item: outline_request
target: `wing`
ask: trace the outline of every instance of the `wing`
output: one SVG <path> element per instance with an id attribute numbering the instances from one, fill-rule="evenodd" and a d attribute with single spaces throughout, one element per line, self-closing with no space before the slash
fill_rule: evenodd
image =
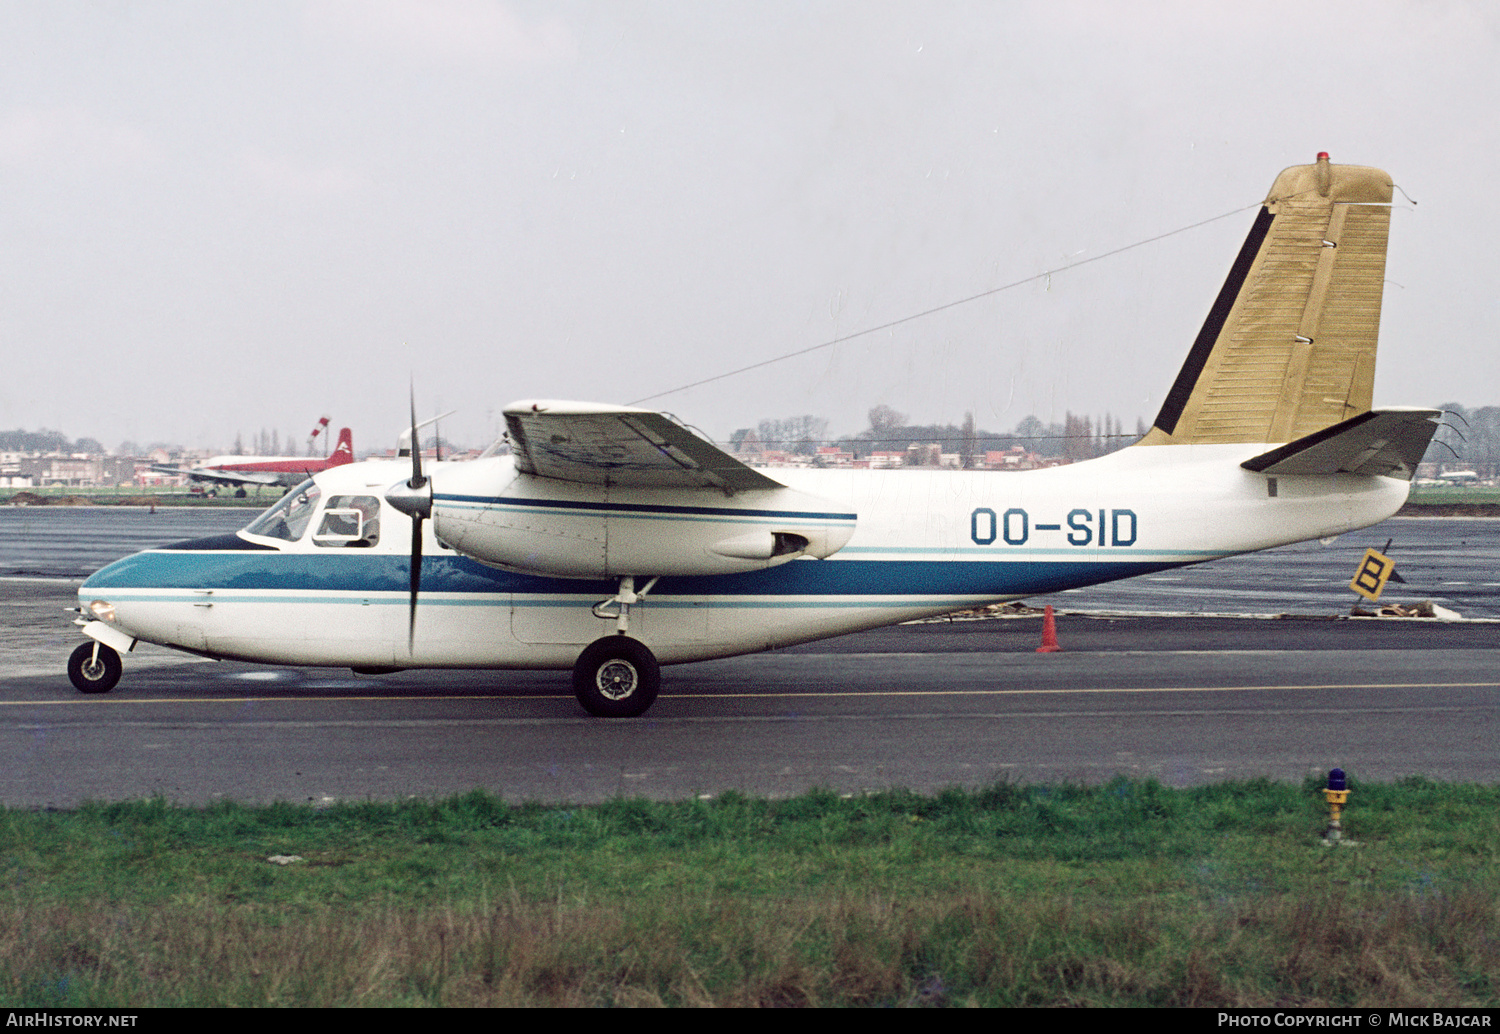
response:
<path id="1" fill-rule="evenodd" d="M 1420 409 L 1389 409 L 1369 411 L 1245 461 L 1241 466 L 1252 471 L 1280 475 L 1348 473 L 1389 476 L 1410 481 L 1438 426 L 1439 411 Z"/>
<path id="2" fill-rule="evenodd" d="M 151 470 L 158 473 L 173 475 L 184 475 L 195 481 L 232 485 L 252 485 L 269 486 L 278 484 L 277 475 L 268 473 L 233 473 L 213 468 L 178 468 L 162 465 L 152 465 Z"/>
<path id="3" fill-rule="evenodd" d="M 550 400 L 526 400 L 508 405 L 504 411 L 517 469 L 527 474 L 587 484 L 661 488 L 713 488 L 729 493 L 783 488 L 782 484 L 737 460 L 702 437 L 659 412 L 628 407 Z"/>

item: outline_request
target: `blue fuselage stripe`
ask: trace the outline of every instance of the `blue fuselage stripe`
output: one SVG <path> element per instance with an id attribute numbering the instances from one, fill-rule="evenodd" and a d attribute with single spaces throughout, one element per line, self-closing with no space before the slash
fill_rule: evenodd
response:
<path id="1" fill-rule="evenodd" d="M 653 599 L 673 596 L 710 597 L 895 597 L 928 596 L 1001 597 L 1051 592 L 1181 566 L 1183 560 L 1152 558 L 1086 561 L 1012 557 L 1001 560 L 858 560 L 796 561 L 761 571 L 724 575 L 662 578 L 652 592 Z M 125 558 L 98 571 L 85 582 L 81 591 L 99 594 L 111 589 L 241 590 L 322 593 L 341 596 L 409 591 L 409 558 L 398 555 L 150 551 Z M 421 584 L 424 593 L 509 593 L 517 596 L 562 595 L 610 596 L 617 590 L 614 581 L 558 579 L 500 571 L 459 556 L 424 557 Z"/>

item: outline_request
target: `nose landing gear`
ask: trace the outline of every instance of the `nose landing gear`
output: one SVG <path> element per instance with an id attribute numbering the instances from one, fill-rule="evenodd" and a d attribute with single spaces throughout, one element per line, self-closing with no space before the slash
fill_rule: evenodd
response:
<path id="1" fill-rule="evenodd" d="M 70 656 L 67 667 L 70 681 L 82 693 L 95 694 L 106 693 L 112 690 L 118 682 L 122 673 L 122 664 L 119 654 L 112 648 L 95 640 L 78 646 Z"/>

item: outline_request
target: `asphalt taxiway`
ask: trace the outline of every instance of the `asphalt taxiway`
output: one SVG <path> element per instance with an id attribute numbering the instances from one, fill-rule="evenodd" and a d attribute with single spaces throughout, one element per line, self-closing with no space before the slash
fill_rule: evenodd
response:
<path id="1" fill-rule="evenodd" d="M 589 719 L 572 699 L 564 672 L 409 672 L 370 679 L 340 671 L 199 661 L 148 646 L 125 658 L 125 676 L 114 693 L 91 698 L 74 692 L 62 668 L 78 637 L 62 610 L 73 603 L 74 582 L 17 579 L 0 581 L 0 802 L 12 806 L 54 806 L 155 795 L 189 804 L 219 799 L 312 801 L 440 796 L 483 787 L 513 800 L 592 801 L 623 794 L 672 799 L 731 790 L 784 796 L 822 785 L 845 793 L 898 786 L 924 791 L 994 782 L 1152 776 L 1175 786 L 1251 776 L 1290 780 L 1337 765 L 1367 780 L 1412 776 L 1488 782 L 1500 781 L 1500 624 L 1439 622 L 1062 616 L 1057 627 L 1064 653 L 1039 655 L 1040 618 L 900 626 L 771 653 L 664 669 L 663 695 L 646 717 L 625 721 Z"/>

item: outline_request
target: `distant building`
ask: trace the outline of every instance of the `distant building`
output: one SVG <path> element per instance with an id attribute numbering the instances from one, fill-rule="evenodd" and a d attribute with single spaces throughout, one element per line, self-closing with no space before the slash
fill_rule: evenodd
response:
<path id="1" fill-rule="evenodd" d="M 986 451 L 982 459 L 976 465 L 977 469 L 1011 471 L 1032 470 L 1069 464 L 1070 460 L 1060 456 L 1044 456 L 1017 445 L 1007 449 Z"/>
<path id="2" fill-rule="evenodd" d="M 852 467 L 854 460 L 854 454 L 835 446 L 818 447 L 813 458 L 814 465 L 826 468 L 847 468 Z"/>
<path id="3" fill-rule="evenodd" d="M 937 467 L 941 466 L 941 445 L 937 443 L 912 443 L 906 448 L 904 466 Z"/>

